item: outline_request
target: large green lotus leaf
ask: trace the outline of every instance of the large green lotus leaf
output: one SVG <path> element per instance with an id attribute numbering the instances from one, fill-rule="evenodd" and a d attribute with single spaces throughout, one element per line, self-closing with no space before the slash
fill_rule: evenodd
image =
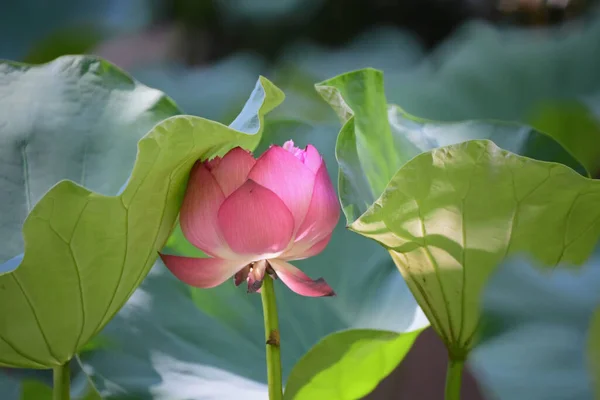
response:
<path id="1" fill-rule="evenodd" d="M 32 206 L 39 196 L 44 195 L 31 210 L 23 226 L 25 252 L 17 269 L 0 277 L 0 365 L 37 368 L 48 368 L 65 363 L 114 316 L 147 274 L 174 225 L 189 171 L 195 160 L 222 153 L 237 145 L 251 149 L 259 144 L 263 115 L 282 101 L 283 94 L 265 78 L 260 79 L 245 108 L 230 127 L 197 117 L 183 116 L 170 118 L 155 126 L 138 144 L 138 155 L 127 184 L 118 196 L 111 197 L 91 191 L 71 181 L 61 181 L 44 194 L 41 190 L 49 180 L 50 161 L 91 187 L 106 185 L 107 181 L 89 171 L 95 166 L 113 168 L 112 163 L 119 164 L 118 152 L 111 152 L 117 143 L 108 143 L 91 135 L 105 133 L 101 126 L 79 127 L 62 146 L 79 146 L 80 153 L 56 150 L 44 141 L 59 137 L 75 114 L 91 119 L 105 117 L 108 132 L 115 128 L 110 117 L 118 116 L 133 124 L 137 114 L 128 110 L 126 101 L 93 103 L 104 98 L 102 72 L 109 70 L 106 85 L 117 85 L 114 94 L 119 100 L 136 85 L 125 86 L 121 74 L 105 62 L 86 58 L 63 58 L 41 70 L 36 67 L 9 64 L 3 68 L 13 72 L 4 77 L 13 99 L 3 110 L 16 118 L 4 117 L 8 128 L 2 132 L 13 152 L 8 154 L 18 167 L 9 170 L 8 178 L 21 184 L 4 188 L 2 202 L 12 205 L 11 199 L 25 199 L 26 206 Z M 54 118 L 47 109 L 39 105 L 34 116 L 17 112 L 19 104 L 29 104 L 19 85 L 26 89 L 35 87 L 47 106 L 64 112 Z M 155 95 L 150 103 L 139 100 L 130 106 L 151 110 L 162 97 Z M 53 88 L 57 92 L 57 99 L 47 98 Z M 61 76 L 66 70 L 64 86 L 60 86 Z M 18 206 L 13 213 L 18 215 L 25 206 Z M 2 231 L 6 237 L 5 231 L 14 228 L 8 223 Z M 52 82 L 44 88 L 43 77 Z M 63 96 L 71 95 L 70 102 L 64 102 Z"/>
<path id="2" fill-rule="evenodd" d="M 0 214 L 0 273 L 8 269 L 3 263 L 23 252 L 24 248 L 21 228 L 26 217 L 33 207 L 49 189 L 62 179 L 69 179 L 96 192 L 107 195 L 115 195 L 130 175 L 134 162 L 138 140 L 157 123 L 180 112 L 174 103 L 162 93 L 138 83 L 122 71 L 103 60 L 91 57 L 62 57 L 52 62 L 38 66 L 6 62 L 0 63 L 0 172 L 1 181 L 0 200 L 4 211 Z"/>
<path id="3" fill-rule="evenodd" d="M 555 28 L 527 29 L 500 27 L 480 22 L 468 23 L 424 60 L 419 67 L 411 70 L 385 70 L 388 80 L 387 91 L 390 102 L 401 105 L 410 114 L 441 121 L 455 121 L 481 119 L 517 121 L 528 124 L 553 136 L 577 158 L 594 177 L 600 172 L 600 97 L 600 82 L 597 78 L 597 72 L 600 68 L 600 19 L 596 11 L 585 21 Z"/>
<path id="4" fill-rule="evenodd" d="M 593 368 L 599 359 L 597 349 L 588 347 L 593 341 L 598 341 L 597 319 L 591 323 L 594 312 L 600 305 L 600 263 L 600 254 L 597 250 L 586 264 L 576 271 L 566 265 L 549 275 L 538 262 L 534 262 L 528 257 L 512 257 L 498 267 L 484 290 L 482 301 L 482 325 L 480 342 L 471 354 L 470 363 L 480 385 L 489 391 L 490 398 L 502 400 L 522 399 L 535 400 L 558 399 L 585 399 L 600 398 L 592 394 L 594 373 Z M 596 371 L 596 386 L 598 376 Z"/>
<path id="5" fill-rule="evenodd" d="M 351 400 L 362 398 L 370 393 L 380 381 L 393 371 L 408 352 L 421 330 L 398 334 L 394 332 L 375 330 L 356 329 L 335 333 L 324 338 L 316 345 L 296 364 L 291 373 L 284 394 L 284 399 L 308 400 L 313 399 L 328 399 Z"/>
<path id="6" fill-rule="evenodd" d="M 229 281 L 213 289 L 190 288 L 178 281 L 159 262 L 123 309 L 101 334 L 111 346 L 85 353 L 82 357 L 101 393 L 107 399 L 143 399 L 164 398 L 209 400 L 262 399 L 267 397 L 263 323 L 260 295 L 246 293 L 245 287 L 236 287 Z M 397 333 L 413 331 L 429 325 L 389 256 L 376 243 L 349 232 L 340 221 L 327 248 L 317 256 L 293 263 L 312 277 L 324 277 L 338 295 L 331 298 L 310 298 L 299 296 L 280 283 L 275 286 L 281 329 L 283 373 L 286 381 L 297 361 L 322 338 L 337 331 L 359 329 L 392 331 Z M 323 155 L 331 176 L 335 175 L 335 126 L 314 126 L 293 121 L 273 121 L 268 123 L 258 154 L 273 143 L 280 145 L 291 137 L 300 147 L 312 142 Z M 359 394 L 367 387 L 373 388 L 391 369 L 372 371 L 374 363 L 364 365 Z M 362 341 L 364 354 L 374 358 L 380 353 L 379 340 L 359 333 L 350 333 Z M 340 353 L 339 366 L 334 365 L 335 357 L 329 358 L 335 371 L 346 371 L 340 378 L 356 376 L 354 371 L 344 369 L 345 364 L 355 366 L 352 359 L 345 359 Z M 187 246 L 179 246 L 175 240 L 169 248 L 172 253 L 189 255 Z M 389 356 L 388 365 L 398 365 L 405 353 L 399 350 Z"/>
<path id="7" fill-rule="evenodd" d="M 600 196 L 600 181 L 585 178 L 564 165 L 533 160 L 504 150 L 487 140 L 475 140 L 436 149 L 419 155 L 403 166 L 394 177 L 380 198 L 349 228 L 377 241 L 387 248 L 432 324 L 452 351 L 458 356 L 470 350 L 479 320 L 479 302 L 482 289 L 492 272 L 506 256 L 516 252 L 525 252 L 544 265 L 555 266 L 561 263 L 581 264 L 588 258 L 600 234 L 600 211 L 597 206 Z"/>
<path id="8" fill-rule="evenodd" d="M 490 139 L 503 148 L 519 154 L 541 160 L 561 162 L 583 173 L 585 169 L 552 138 L 529 127 L 511 123 L 488 121 L 467 121 L 452 123 L 437 122 L 413 117 L 395 105 L 387 105 L 384 90 L 383 73 L 373 69 L 363 69 L 338 76 L 317 85 L 317 90 L 334 109 L 344 125 L 339 134 L 336 152 L 340 168 L 339 181 L 339 194 L 348 223 L 355 221 L 381 194 L 399 168 L 418 154 L 439 147 L 474 139 Z"/>
<path id="9" fill-rule="evenodd" d="M 304 45 L 291 47 L 280 60 L 279 67 L 283 71 L 274 78 L 294 100 L 296 107 L 290 109 L 290 113 L 300 109 L 312 118 L 325 119 L 322 108 L 305 92 L 306 82 L 315 82 L 346 71 L 369 66 L 385 70 L 387 95 L 390 103 L 399 104 L 411 114 L 439 121 L 457 121 L 479 119 L 518 121 L 528 124 L 557 138 L 594 175 L 599 173 L 600 111 L 600 82 L 597 78 L 597 72 L 600 67 L 600 53 L 599 49 L 600 21 L 597 13 L 592 15 L 591 21 L 554 28 L 532 30 L 504 27 L 482 22 L 467 23 L 427 57 L 422 57 L 419 48 L 408 34 L 386 30 L 369 32 L 341 49 L 334 52 L 330 49 Z"/>

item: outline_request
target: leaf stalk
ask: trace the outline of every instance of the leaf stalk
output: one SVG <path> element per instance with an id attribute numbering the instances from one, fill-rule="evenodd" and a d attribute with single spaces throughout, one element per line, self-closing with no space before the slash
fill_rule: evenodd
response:
<path id="1" fill-rule="evenodd" d="M 70 400 L 70 370 L 69 363 L 68 360 L 65 364 L 53 368 L 53 400 Z"/>
<path id="2" fill-rule="evenodd" d="M 445 395 L 445 400 L 460 400 L 462 382 L 462 378 L 464 366 L 464 359 L 456 359 L 450 356 L 448 366 L 446 378 Z"/>
<path id="3" fill-rule="evenodd" d="M 261 294 L 263 310 L 266 347 L 266 355 L 268 384 L 269 400 L 283 400 L 282 373 L 280 351 L 280 339 L 278 319 L 273 280 L 268 274 L 265 274 L 262 284 Z"/>

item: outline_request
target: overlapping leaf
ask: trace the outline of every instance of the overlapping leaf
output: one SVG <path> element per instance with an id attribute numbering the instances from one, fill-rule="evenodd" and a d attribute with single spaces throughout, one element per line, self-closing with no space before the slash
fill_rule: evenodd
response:
<path id="1" fill-rule="evenodd" d="M 389 250 L 431 323 L 452 351 L 461 357 L 472 347 L 478 320 L 479 296 L 489 274 L 504 257 L 514 251 L 527 251 L 545 263 L 554 265 L 562 261 L 582 263 L 593 248 L 600 232 L 600 215 L 593 205 L 600 197 L 598 183 L 585 178 L 566 165 L 585 173 L 581 165 L 550 137 L 525 126 L 498 122 L 470 121 L 459 123 L 438 123 L 411 117 L 395 106 L 386 106 L 381 73 L 368 69 L 342 75 L 317 86 L 324 98 L 330 102 L 344 124 L 338 138 L 337 155 L 340 166 L 340 196 L 350 228 L 359 233 L 376 240 Z M 531 159 L 559 162 L 559 164 L 536 161 Z M 501 149 L 489 140 L 512 152 Z"/>
<path id="2" fill-rule="evenodd" d="M 412 117 L 396 105 L 387 105 L 384 90 L 383 73 L 372 69 L 364 69 L 338 76 L 317 85 L 317 90 L 337 113 L 343 125 L 338 137 L 336 152 L 340 168 L 339 181 L 340 198 L 349 224 L 357 219 L 381 194 L 399 168 L 416 155 L 432 149 L 473 139 L 490 139 L 505 149 L 522 155 L 546 161 L 557 161 L 584 173 L 584 168 L 553 139 L 529 127 L 512 123 L 490 121 L 438 122 Z"/>
<path id="3" fill-rule="evenodd" d="M 102 186 L 112 182 L 87 172 L 95 167 L 117 168 L 119 151 L 110 152 L 115 144 L 93 136 L 114 132 L 126 135 L 127 124 L 118 127 L 118 116 L 133 125 L 136 121 L 135 107 L 152 110 L 160 96 L 153 92 L 151 104 L 138 101 L 123 109 L 123 97 L 137 85 L 103 61 L 85 58 L 64 58 L 43 67 L 5 65 L 4 87 L 13 89 L 5 98 L 7 105 L 4 109 L 8 130 L 2 130 L 3 140 L 15 140 L 20 135 L 29 133 L 34 140 L 9 148 L 18 154 L 10 158 L 24 161 L 19 165 L 26 171 L 24 188 L 16 195 L 10 187 L 1 200 L 8 203 L 24 191 L 32 204 L 40 197 L 25 221 L 23 228 L 25 252 L 17 269 L 0 277 L 0 365 L 40 368 L 48 368 L 65 363 L 93 336 L 98 333 L 131 295 L 150 269 L 174 224 L 190 168 L 197 159 L 222 153 L 237 145 L 252 149 L 260 140 L 263 115 L 282 101 L 282 93 L 267 80 L 261 78 L 246 106 L 231 127 L 200 118 L 185 116 L 170 118 L 159 124 L 139 142 L 137 160 L 127 184 L 118 196 L 111 197 L 95 193 L 71 181 L 61 181 L 42 196 L 45 182 L 56 179 L 43 168 L 55 164 L 60 178 L 82 176 L 82 184 L 90 182 Z M 51 147 L 53 135 L 62 138 L 65 121 L 82 107 L 87 118 L 97 118 L 103 110 L 106 119 L 92 127 L 78 126 L 73 129 L 73 137 L 62 139 L 60 145 L 82 145 L 84 150 L 78 157 L 59 146 Z M 28 111 L 13 107 L 28 105 L 26 93 L 19 89 L 41 82 L 39 75 L 53 76 L 46 93 L 41 86 L 43 101 L 36 110 L 40 120 L 31 117 Z M 39 186 L 30 185 L 35 174 L 44 178 Z M 105 109 L 93 107 L 106 92 L 109 101 L 98 104 Z M 5 231 L 14 227 L 3 225 L 5 236 L 13 237 L 14 233 Z M 62 68 L 64 82 L 53 74 Z M 30 146 L 27 160 L 22 156 L 26 144 Z M 65 103 L 61 95 L 71 95 L 71 103 Z M 32 188 L 39 189 L 35 197 L 30 195 Z M 52 115 L 53 107 L 64 113 Z M 30 130 L 23 129 L 27 121 L 31 123 Z M 80 171 L 71 171 L 72 162 Z"/>
<path id="4" fill-rule="evenodd" d="M 565 26 L 524 30 L 520 28 L 502 27 L 477 21 L 466 24 L 441 45 L 416 68 L 410 71 L 389 70 L 388 99 L 393 103 L 399 104 L 411 114 L 440 121 L 458 121 L 476 119 L 490 119 L 523 122 L 551 135 L 579 160 L 592 176 L 597 176 L 600 171 L 600 148 L 596 145 L 600 140 L 600 120 L 598 96 L 600 85 L 596 72 L 600 67 L 600 53 L 599 49 L 600 21 L 597 10 L 582 21 Z"/>
<path id="5" fill-rule="evenodd" d="M 259 295 L 247 295 L 245 290 L 227 282 L 214 289 L 191 289 L 174 279 L 160 262 L 117 317 L 102 333 L 114 345 L 82 355 L 85 363 L 102 393 L 107 399 L 147 399 L 164 397 L 200 399 L 263 399 L 267 394 L 262 313 Z M 275 284 L 280 323 L 284 379 L 292 383 L 291 371 L 296 362 L 323 337 L 339 330 L 362 329 L 354 336 L 363 342 L 362 351 L 373 354 L 370 362 L 362 364 L 364 371 L 376 369 L 375 373 L 363 374 L 358 392 L 348 391 L 359 397 L 368 387 L 372 388 L 403 359 L 404 352 L 398 351 L 389 356 L 388 370 L 378 369 L 378 339 L 369 344 L 369 335 L 361 338 L 360 332 L 376 329 L 398 332 L 413 331 L 428 324 L 388 255 L 374 243 L 350 232 L 340 222 L 328 247 L 318 256 L 293 263 L 311 276 L 324 277 L 335 289 L 338 296 L 331 298 L 309 298 L 298 296 L 282 285 Z M 299 147 L 312 142 L 323 154 L 331 175 L 335 175 L 335 135 L 328 135 L 326 130 L 293 121 L 277 121 L 269 124 L 258 153 L 272 143 L 281 144 L 292 137 Z M 347 379 L 353 371 L 345 367 L 354 361 L 339 354 L 339 366 L 334 365 L 335 356 L 331 358 L 332 372 L 342 379 Z M 168 247 L 174 254 L 188 254 L 189 246 L 181 246 L 181 237 Z M 320 389 L 305 381 L 295 383 L 308 393 Z"/>
<path id="6" fill-rule="evenodd" d="M 122 71 L 102 60 L 91 57 L 62 57 L 50 63 L 38 66 L 8 62 L 0 62 L 0 177 L 2 184 L 0 188 L 0 203 L 4 206 L 0 217 L 0 272 L 9 270 L 9 266 L 1 264 L 23 252 L 24 246 L 21 230 L 24 220 L 33 207 L 51 187 L 62 179 L 69 179 L 96 192 L 107 195 L 115 195 L 130 175 L 134 162 L 138 140 L 157 123 L 180 112 L 173 102 L 160 92 L 137 83 Z"/>

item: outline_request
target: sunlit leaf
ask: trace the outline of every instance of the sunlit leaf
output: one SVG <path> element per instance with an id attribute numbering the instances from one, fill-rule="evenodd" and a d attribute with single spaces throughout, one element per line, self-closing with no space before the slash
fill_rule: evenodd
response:
<path id="1" fill-rule="evenodd" d="M 600 196 L 600 182 L 585 178 L 561 164 L 540 162 L 502 150 L 491 142 L 478 140 L 444 147 L 417 156 L 398 171 L 383 194 L 368 211 L 350 226 L 352 230 L 378 241 L 388 249 L 426 315 L 452 351 L 467 352 L 472 347 L 479 319 L 479 297 L 489 276 L 504 257 L 515 252 L 526 252 L 543 264 L 554 267 L 561 263 L 581 264 L 587 259 L 600 235 L 600 211 L 597 206 Z"/>
<path id="2" fill-rule="evenodd" d="M 583 262 L 595 244 L 600 224 L 577 219 L 575 227 L 571 222 L 573 207 L 580 206 L 593 222 L 597 211 L 590 206 L 598 195 L 593 191 L 578 199 L 579 191 L 595 185 L 564 165 L 586 172 L 553 138 L 525 126 L 499 122 L 473 121 L 442 123 L 412 117 L 397 107 L 386 104 L 381 73 L 370 68 L 342 75 L 317 85 L 319 92 L 331 104 L 343 123 L 336 149 L 340 166 L 339 191 L 350 229 L 376 240 L 388 249 L 426 315 L 451 351 L 462 358 L 472 347 L 479 318 L 477 308 L 481 289 L 491 271 L 509 251 L 530 251 L 546 263 L 565 261 Z M 539 196 L 553 199 L 538 206 Z M 573 228 L 582 235 L 569 240 Z M 547 164 L 530 158 L 566 164 Z M 502 150 L 489 140 L 512 153 Z"/>
<path id="3" fill-rule="evenodd" d="M 131 112 L 142 107 L 140 118 L 151 117 L 148 112 L 166 100 L 157 92 L 139 87 L 152 95 L 128 105 L 127 96 L 138 85 L 107 63 L 89 57 L 61 58 L 54 63 L 39 67 L 9 64 L 3 65 L 3 88 L 8 89 L 5 96 L 3 140 L 12 146 L 1 146 L 8 160 L 17 160 L 18 168 L 10 169 L 7 177 L 17 184 L 2 187 L 2 203 L 17 206 L 0 232 L 9 239 L 18 235 L 18 222 L 13 218 L 26 213 L 21 201 L 24 196 L 26 206 L 33 206 L 23 225 L 25 252 L 16 270 L 0 276 L 0 365 L 36 368 L 47 368 L 62 364 L 69 360 L 94 336 L 100 331 L 128 299 L 150 269 L 174 225 L 189 171 L 196 160 L 224 152 L 238 145 L 252 150 L 260 140 L 263 115 L 282 101 L 282 93 L 264 78 L 260 79 L 246 106 L 231 127 L 197 117 L 184 116 L 170 118 L 154 127 L 138 144 L 138 155 L 130 177 L 120 194 L 112 197 L 93 192 L 71 181 L 61 181 L 44 194 L 46 187 L 61 178 L 81 177 L 81 183 L 92 188 L 101 187 L 106 192 L 119 187 L 102 175 L 91 174 L 94 168 L 120 169 L 128 162 L 119 158 L 120 153 L 101 134 L 127 130 L 127 125 L 115 129 L 120 117 L 128 124 L 136 124 L 139 113 Z M 13 107 L 37 99 L 39 91 L 43 94 L 33 119 L 27 111 L 18 114 Z M 99 121 L 99 111 L 106 120 L 91 126 L 70 124 Z M 5 249 L 10 252 L 19 247 L 14 239 Z M 35 92 L 26 92 L 27 86 L 38 85 Z M 75 112 L 82 120 L 72 119 Z M 71 138 L 63 131 L 70 128 Z"/>
<path id="4" fill-rule="evenodd" d="M 408 352 L 421 330 L 398 334 L 393 332 L 374 330 L 347 330 L 330 335 L 324 338 L 299 360 L 291 372 L 284 393 L 284 399 L 296 400 L 325 399 L 353 400 L 364 397 L 372 391 L 380 381 L 392 372 Z"/>
<path id="5" fill-rule="evenodd" d="M 218 400 L 263 399 L 267 396 L 264 348 L 264 331 L 260 296 L 249 294 L 229 281 L 213 289 L 191 289 L 175 279 L 159 262 L 124 308 L 102 333 L 111 340 L 111 346 L 81 356 L 104 397 L 112 400 L 129 398 L 148 399 L 164 397 Z M 344 329 L 377 329 L 396 332 L 414 331 L 428 324 L 390 258 L 377 244 L 350 232 L 340 222 L 327 248 L 317 256 L 293 263 L 311 276 L 324 277 L 334 288 L 338 296 L 330 298 L 308 298 L 296 295 L 283 285 L 275 284 L 280 323 L 283 372 L 285 381 L 296 362 L 324 336 Z M 291 138 L 301 147 L 311 142 L 323 154 L 331 175 L 335 176 L 335 128 L 310 125 L 293 121 L 274 121 L 267 124 L 266 131 L 256 154 L 261 154 L 271 143 L 280 144 Z M 364 385 L 373 388 L 385 375 L 365 372 Z M 186 246 L 179 246 L 181 237 L 168 247 L 176 254 L 187 254 Z M 404 352 L 389 354 L 389 365 L 401 363 Z M 371 348 L 366 343 L 362 350 L 368 353 Z M 378 354 L 379 347 L 373 345 L 374 354 Z M 338 368 L 342 368 L 346 361 L 341 361 Z M 347 373 L 355 373 L 351 368 Z"/>

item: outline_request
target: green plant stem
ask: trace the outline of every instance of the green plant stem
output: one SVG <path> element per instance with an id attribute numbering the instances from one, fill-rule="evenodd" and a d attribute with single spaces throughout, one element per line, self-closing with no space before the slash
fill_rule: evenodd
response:
<path id="1" fill-rule="evenodd" d="M 268 382 L 269 400 L 282 400 L 283 396 L 281 363 L 280 352 L 280 337 L 278 323 L 278 319 L 273 281 L 270 276 L 266 274 L 262 283 L 261 294 L 263 309 L 266 345 L 266 353 Z"/>
<path id="2" fill-rule="evenodd" d="M 62 366 L 54 367 L 53 372 L 53 400 L 70 400 L 70 374 L 69 361 Z"/>
<path id="3" fill-rule="evenodd" d="M 463 370 L 464 366 L 464 360 L 460 359 L 454 359 L 450 356 L 449 360 L 446 378 L 445 396 L 445 400 L 460 400 Z"/>

